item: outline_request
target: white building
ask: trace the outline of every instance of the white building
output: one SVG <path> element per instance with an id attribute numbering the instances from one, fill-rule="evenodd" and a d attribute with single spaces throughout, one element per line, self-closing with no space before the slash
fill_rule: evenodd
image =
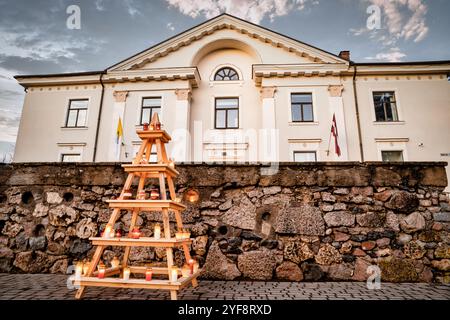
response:
<path id="1" fill-rule="evenodd" d="M 131 161 L 140 141 L 134 132 L 157 111 L 165 128 L 174 138 L 170 151 L 176 161 L 361 161 L 401 160 L 408 161 L 448 161 L 450 152 L 450 61 L 403 63 L 352 63 L 347 50 L 336 55 L 231 16 L 223 14 L 133 56 L 103 71 L 70 74 L 17 76 L 17 80 L 27 90 L 14 158 L 14 162 L 96 161 Z M 341 156 L 336 155 L 334 139 L 330 136 L 333 114 L 336 120 Z M 123 126 L 123 136 L 117 136 L 119 118 Z"/>

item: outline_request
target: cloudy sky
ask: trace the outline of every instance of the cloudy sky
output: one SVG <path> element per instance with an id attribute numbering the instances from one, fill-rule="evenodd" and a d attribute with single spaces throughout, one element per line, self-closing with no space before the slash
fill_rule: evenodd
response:
<path id="1" fill-rule="evenodd" d="M 446 0 L 243 0 L 88 0 L 81 1 L 71 0 L 0 0 L 0 162 L 4 153 L 12 152 L 17 133 L 23 100 L 23 90 L 12 77 L 18 74 L 54 73 L 101 70 L 150 46 L 223 12 L 232 14 L 334 53 L 346 49 L 351 50 L 353 61 L 379 61 L 450 60 L 450 20 L 448 16 L 450 9 L 450 1 Z M 80 29 L 67 29 L 67 8 L 71 5 L 79 5 L 81 16 Z M 380 14 L 380 24 L 376 25 L 377 9 Z"/>

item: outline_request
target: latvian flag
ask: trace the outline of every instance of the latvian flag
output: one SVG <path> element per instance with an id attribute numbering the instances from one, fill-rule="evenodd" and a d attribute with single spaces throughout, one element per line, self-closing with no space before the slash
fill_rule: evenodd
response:
<path id="1" fill-rule="evenodd" d="M 341 154 L 341 152 L 338 141 L 338 131 L 336 121 L 335 114 L 333 114 L 332 124 L 331 128 L 331 132 L 334 137 L 335 141 L 335 151 L 338 156 L 339 158 Z"/>

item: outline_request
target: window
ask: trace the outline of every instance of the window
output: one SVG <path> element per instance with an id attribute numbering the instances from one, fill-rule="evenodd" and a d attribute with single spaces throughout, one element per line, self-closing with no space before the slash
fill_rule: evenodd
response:
<path id="1" fill-rule="evenodd" d="M 398 116 L 395 96 L 394 92 L 373 92 L 373 96 L 375 109 L 376 121 L 385 122 L 393 122 L 398 121 Z"/>
<path id="2" fill-rule="evenodd" d="M 225 67 L 220 69 L 216 72 L 216 73 L 214 77 L 214 81 L 234 81 L 239 80 L 239 76 L 237 72 L 233 69 L 229 67 Z"/>
<path id="3" fill-rule="evenodd" d="M 239 119 L 238 121 L 239 113 L 239 98 L 215 98 L 215 129 L 235 129 L 239 127 Z"/>
<path id="4" fill-rule="evenodd" d="M 84 99 L 82 100 L 70 100 L 69 103 L 69 107 L 65 126 L 68 127 L 85 127 L 86 125 L 87 115 L 88 103 L 88 99 Z"/>
<path id="5" fill-rule="evenodd" d="M 291 93 L 291 108 L 292 122 L 313 122 L 314 120 L 313 114 L 312 93 Z"/>
<path id="6" fill-rule="evenodd" d="M 67 153 L 68 154 L 61 154 L 61 162 L 80 162 L 81 160 L 81 154 L 77 153 L 76 155 L 75 153 L 71 154 Z"/>
<path id="7" fill-rule="evenodd" d="M 382 159 L 383 162 L 399 162 L 403 161 L 403 151 L 381 151 Z"/>
<path id="8" fill-rule="evenodd" d="M 316 162 L 317 160 L 316 152 L 314 151 L 294 151 L 293 158 L 294 158 L 294 162 Z"/>
<path id="9" fill-rule="evenodd" d="M 161 97 L 153 97 L 151 98 L 143 98 L 142 103 L 140 121 L 140 125 L 142 125 L 145 123 L 150 123 L 154 113 L 158 113 L 159 116 L 161 116 Z"/>

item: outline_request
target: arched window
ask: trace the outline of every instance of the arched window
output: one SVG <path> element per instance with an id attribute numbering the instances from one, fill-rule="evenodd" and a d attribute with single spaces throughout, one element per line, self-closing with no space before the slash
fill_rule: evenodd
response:
<path id="1" fill-rule="evenodd" d="M 220 69 L 216 72 L 216 73 L 214 77 L 214 81 L 228 81 L 239 80 L 239 76 L 237 72 L 233 69 L 229 67 L 225 67 Z"/>

